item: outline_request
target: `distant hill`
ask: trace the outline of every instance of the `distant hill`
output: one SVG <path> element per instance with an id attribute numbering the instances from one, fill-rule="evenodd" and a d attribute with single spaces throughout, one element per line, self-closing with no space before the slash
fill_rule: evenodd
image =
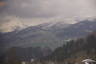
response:
<path id="1" fill-rule="evenodd" d="M 3 41 L 3 46 L 4 44 L 6 48 L 9 48 L 14 46 L 17 47 L 15 46 L 26 47 L 39 47 L 37 46 L 44 47 L 51 47 L 49 48 L 54 49 L 62 45 L 66 40 L 73 39 L 80 37 L 86 36 L 87 35 L 93 31 L 94 31 L 96 30 L 95 26 L 96 28 L 96 21 L 95 19 L 93 20 L 84 20 L 78 23 L 74 24 L 68 24 L 58 23 L 60 22 L 56 23 L 47 23 L 35 26 L 29 27 L 19 31 L 15 30 L 16 31 L 6 33 L 2 33 L 0 34 L 1 38 L 0 39 L 1 42 L 0 45 Z"/>
<path id="2" fill-rule="evenodd" d="M 60 31 L 56 31 L 56 35 L 59 37 L 66 38 L 66 39 L 71 38 L 75 38 L 85 36 L 92 32 L 96 30 L 95 26 L 96 28 L 96 19 L 92 20 L 84 20 L 78 23 L 72 25 L 66 28 L 64 28 L 61 30 Z"/>
<path id="3" fill-rule="evenodd" d="M 95 57 L 96 47 L 95 42 L 96 36 L 94 35 L 89 35 L 88 37 L 84 37 L 87 35 L 91 33 L 93 34 L 92 32 L 96 30 L 96 19 L 92 20 L 84 20 L 78 23 L 74 24 L 67 25 L 66 23 L 66 25 L 62 23 L 51 24 L 50 26 L 50 23 L 38 25 L 39 26 L 34 26 L 26 28 L 22 30 L 16 30 L 12 32 L 4 33 L 0 33 L 0 58 L 4 58 L 3 56 L 7 57 L 5 56 L 8 50 L 9 51 L 10 51 L 8 56 L 11 57 L 9 56 L 11 53 L 10 54 L 11 50 L 12 49 L 16 50 L 13 52 L 18 52 L 17 55 L 18 58 L 19 56 L 19 59 L 24 59 L 21 57 L 26 57 L 27 55 L 28 59 L 31 55 L 31 58 L 34 56 L 33 54 L 37 54 L 36 55 L 36 58 L 40 58 L 47 54 L 46 52 L 47 52 L 46 50 L 42 52 L 42 50 L 41 49 L 37 49 L 37 50 L 34 47 L 38 48 L 37 47 L 44 48 L 46 49 L 47 47 L 53 49 L 51 50 L 57 49 L 51 54 L 53 55 L 48 56 L 49 59 L 53 61 L 55 60 L 62 61 L 62 60 L 72 63 L 76 62 L 88 57 L 89 59 L 89 57 L 95 59 L 96 55 Z M 35 51 L 28 53 L 31 49 L 32 49 L 37 51 L 34 52 Z M 13 54 L 12 58 L 14 58 L 14 53 L 11 54 Z M 59 29 L 54 28 L 54 26 L 58 28 Z M 38 56 L 38 53 L 42 54 Z M 21 55 L 22 51 L 24 54 Z M 81 38 L 82 39 L 77 39 L 77 38 Z M 13 47 L 17 47 L 15 48 L 11 48 Z M 71 62 L 71 60 L 73 61 L 75 62 Z M 62 26 L 59 25 L 63 24 L 62 25 Z M 63 47 L 60 46 L 64 45 L 63 46 Z M 32 55 L 29 54 L 31 54 L 32 52 Z M 46 59 L 45 57 L 44 60 Z M 70 42 L 67 42 L 68 41 Z M 34 48 L 31 48 L 32 47 Z M 80 57 L 82 58 L 79 58 Z"/>
<path id="4" fill-rule="evenodd" d="M 57 26 L 57 23 L 52 25 L 53 26 L 50 26 L 48 25 L 52 23 L 44 23 L 46 24 L 41 24 L 37 26 L 32 26 L 24 29 L 20 31 L 15 31 L 1 34 L 3 33 L 0 34 L 4 35 L 1 37 L 4 38 L 5 43 L 4 41 L 6 47 L 7 44 L 7 48 L 14 46 L 29 47 L 37 47 L 35 46 L 39 47 L 37 46 L 45 47 L 49 47 L 53 49 L 63 44 L 62 40 L 57 37 L 56 36 L 51 30 L 53 29 L 54 30 L 56 29 L 50 28 L 56 25 Z M 62 26 L 63 29 L 65 27 L 65 23 L 64 26 Z M 60 29 L 60 28 L 58 25 L 58 29 Z M 58 24 L 59 25 L 59 22 Z"/>

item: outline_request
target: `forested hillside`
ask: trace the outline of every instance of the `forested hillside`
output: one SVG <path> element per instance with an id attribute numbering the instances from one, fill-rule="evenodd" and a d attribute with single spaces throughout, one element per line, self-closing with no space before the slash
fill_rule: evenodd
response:
<path id="1" fill-rule="evenodd" d="M 43 47 L 45 48 L 35 47 L 30 47 L 26 48 L 18 47 L 14 47 L 10 48 L 7 52 L 6 50 L 6 53 L 1 56 L 0 57 L 0 64 L 21 64 L 21 62 L 26 61 L 28 62 L 29 61 L 30 63 L 31 59 L 37 59 L 48 56 L 51 52 L 52 52 L 50 48 L 46 47 L 47 48 Z"/>
<path id="2" fill-rule="evenodd" d="M 53 61 L 60 62 L 64 62 L 71 63 L 72 64 L 81 62 L 83 59 L 90 58 L 96 60 L 96 32 L 95 32 L 91 34 L 86 37 L 77 39 L 75 40 L 71 40 L 66 43 L 68 44 L 65 44 L 61 47 L 58 48 L 48 57 L 50 61 L 50 59 Z"/>
<path id="3" fill-rule="evenodd" d="M 92 59 L 96 60 L 96 32 L 94 32 L 85 37 L 79 38 L 72 40 L 71 40 L 67 42 L 65 43 L 67 44 L 62 45 L 64 46 L 59 47 L 56 49 L 55 50 L 51 55 L 45 58 L 41 59 L 41 63 L 50 64 L 52 63 L 57 64 L 77 64 L 75 63 L 80 64 L 82 64 L 82 60 L 90 58 L 91 59 Z"/>

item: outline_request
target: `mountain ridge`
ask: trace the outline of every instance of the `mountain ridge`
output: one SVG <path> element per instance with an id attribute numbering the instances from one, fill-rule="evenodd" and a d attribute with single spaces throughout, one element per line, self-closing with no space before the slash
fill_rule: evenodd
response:
<path id="1" fill-rule="evenodd" d="M 49 30 L 49 26 L 47 30 L 41 27 L 47 26 L 44 24 L 43 26 L 41 23 L 41 25 L 29 27 L 24 29 L 20 31 L 15 31 L 7 33 L 1 34 L 5 44 L 4 44 L 6 48 L 6 44 L 8 47 L 16 46 L 25 47 L 29 47 L 33 46 L 34 47 L 38 46 L 45 47 L 43 46 L 52 47 L 50 48 L 54 49 L 62 45 L 67 39 L 71 39 L 79 37 L 81 37 L 85 36 L 93 31 L 95 31 L 96 29 L 95 30 L 96 24 L 96 20 L 91 20 L 93 21 L 87 20 L 82 20 L 84 21 L 74 24 L 70 25 L 66 27 L 62 25 L 62 30 L 61 28 L 57 30 L 54 29 L 50 27 L 50 28 Z M 2 40 L 1 37 L 0 40 Z"/>

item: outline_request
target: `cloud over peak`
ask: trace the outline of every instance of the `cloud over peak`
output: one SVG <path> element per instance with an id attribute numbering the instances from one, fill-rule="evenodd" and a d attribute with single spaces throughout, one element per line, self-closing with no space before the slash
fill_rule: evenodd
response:
<path id="1" fill-rule="evenodd" d="M 76 21 L 76 18 L 80 19 L 78 20 L 82 19 L 86 19 L 88 17 L 96 17 L 96 1 L 94 0 L 0 0 L 0 11 L 2 8 L 3 12 L 2 14 L 2 11 L 0 16 L 4 15 L 7 16 L 5 15 L 10 16 L 12 16 L 11 20 L 12 18 L 13 20 L 12 19 L 12 23 L 13 23 L 16 23 L 17 26 L 17 23 L 16 22 L 17 20 L 14 18 L 13 17 L 13 16 L 17 16 L 19 19 L 19 21 L 18 22 L 25 24 L 29 26 L 29 25 L 31 26 L 36 25 L 47 22 L 55 22 L 60 21 L 58 22 L 62 21 L 66 23 L 72 23 L 70 24 L 75 23 L 79 21 Z M 5 23 L 7 22 L 3 22 L 3 24 L 0 20 L 0 23 L 3 25 Z M 5 6 L 5 1 L 7 5 Z M 13 21 L 16 20 L 16 21 L 15 22 Z M 3 7 L 4 5 L 5 7 Z M 21 20 L 22 18 L 22 22 Z M 14 25 L 16 25 L 14 24 L 12 24 Z"/>

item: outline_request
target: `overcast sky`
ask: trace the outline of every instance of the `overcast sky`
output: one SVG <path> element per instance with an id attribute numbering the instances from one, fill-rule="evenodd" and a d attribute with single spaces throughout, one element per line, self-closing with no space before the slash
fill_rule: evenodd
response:
<path id="1" fill-rule="evenodd" d="M 96 15 L 96 9 L 95 5 L 96 7 L 95 3 L 96 5 L 96 0 L 0 0 L 0 31 L 4 31 L 6 32 L 10 31 L 16 26 L 25 27 L 22 25 L 28 25 L 28 26 L 32 25 L 36 25 L 47 22 L 51 22 L 64 21 L 66 23 L 75 23 L 77 22 L 76 19 L 83 19 L 89 17 L 95 17 Z"/>

